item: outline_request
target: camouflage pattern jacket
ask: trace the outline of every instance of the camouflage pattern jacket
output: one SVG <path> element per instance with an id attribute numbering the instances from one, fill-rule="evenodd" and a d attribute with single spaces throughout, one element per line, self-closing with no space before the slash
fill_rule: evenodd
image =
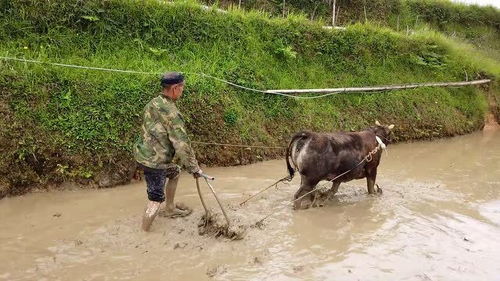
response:
<path id="1" fill-rule="evenodd" d="M 183 118 L 181 114 L 173 101 L 162 95 L 153 99 L 145 106 L 141 137 L 134 146 L 134 154 L 136 161 L 145 166 L 157 169 L 166 169 L 172 165 L 172 160 L 176 155 L 182 164 L 190 173 L 194 173 L 200 170 L 199 166 L 189 140 L 185 127 Z"/>

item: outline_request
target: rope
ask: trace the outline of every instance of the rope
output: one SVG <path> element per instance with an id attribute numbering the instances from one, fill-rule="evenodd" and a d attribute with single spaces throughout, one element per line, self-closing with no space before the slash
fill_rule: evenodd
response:
<path id="1" fill-rule="evenodd" d="M 203 73 L 185 72 L 190 74 L 197 75 L 205 77 L 224 83 L 232 86 L 238 88 L 249 91 L 266 94 L 270 94 L 288 97 L 299 99 L 309 99 L 314 97 L 304 97 L 287 94 L 285 94 L 277 92 L 269 92 L 266 90 L 260 90 L 243 86 L 232 82 Z"/>
<path id="2" fill-rule="evenodd" d="M 96 67 L 68 64 L 59 63 L 47 62 L 36 60 L 25 59 L 10 57 L 0 56 L 0 59 L 14 61 L 49 65 L 88 70 L 94 70 L 112 72 L 125 73 L 132 74 L 155 75 L 162 75 L 158 72 L 148 72 L 129 70 L 116 69 L 110 68 Z M 272 93 L 268 93 L 267 91 L 246 87 L 238 84 L 203 73 L 189 72 L 181 72 L 184 74 L 189 74 L 196 75 L 212 79 L 232 86 L 238 88 L 249 91 L 266 94 L 270 94 L 288 97 L 300 99 L 307 99 L 311 97 L 301 97 L 288 94 L 284 94 L 276 92 Z"/>
<path id="3" fill-rule="evenodd" d="M 45 62 L 36 60 L 23 59 L 11 57 L 8 57 L 0 56 L 0 59 L 7 60 L 17 61 L 22 62 L 26 62 L 40 64 L 46 64 L 56 66 L 66 67 L 73 68 L 91 70 L 95 70 L 113 72 L 125 73 L 134 74 L 142 74 L 149 75 L 154 74 L 158 74 L 160 73 L 151 72 L 147 72 L 128 70 L 115 69 L 98 67 L 83 66 L 79 65 L 67 64 L 49 62 Z"/>
<path id="4" fill-rule="evenodd" d="M 277 181 L 265 188 L 256 193 L 240 203 L 239 205 L 242 206 L 247 202 L 253 198 L 254 198 L 260 194 L 264 192 L 270 188 L 272 187 L 276 187 L 277 189 L 277 185 L 282 182 L 287 181 L 291 181 L 291 180 L 290 176 L 285 176 L 285 177 Z"/>
<path id="5" fill-rule="evenodd" d="M 280 90 L 261 90 L 240 85 L 233 82 L 203 73 L 191 72 L 183 72 L 181 73 L 201 76 L 218 81 L 243 90 L 259 93 L 277 95 L 297 99 L 318 99 L 341 93 L 351 93 L 356 92 L 360 93 L 371 92 L 381 92 L 386 91 L 411 89 L 421 87 L 443 87 L 456 86 L 477 85 L 491 82 L 490 79 L 477 80 L 473 81 L 455 82 L 431 83 L 407 84 L 387 86 L 369 87 L 335 88 L 325 89 L 302 89 Z M 97 67 L 58 63 L 49 62 L 11 57 L 0 56 L 0 59 L 13 61 L 43 64 L 80 69 L 134 74 L 153 75 L 159 75 L 162 73 L 152 72 L 148 72 Z M 308 96 L 298 96 L 292 94 L 300 94 L 303 93 L 325 93 L 320 95 Z"/>
<path id="6" fill-rule="evenodd" d="M 207 145 L 224 146 L 233 147 L 252 148 L 274 149 L 284 149 L 287 147 L 275 146 L 259 146 L 255 145 L 235 144 L 230 144 L 222 143 L 210 142 L 192 141 L 193 144 Z"/>

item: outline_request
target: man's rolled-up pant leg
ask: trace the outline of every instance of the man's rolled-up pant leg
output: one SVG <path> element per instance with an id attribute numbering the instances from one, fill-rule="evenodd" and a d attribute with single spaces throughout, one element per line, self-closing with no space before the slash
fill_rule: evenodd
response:
<path id="1" fill-rule="evenodd" d="M 165 198 L 164 189 L 167 177 L 167 170 L 148 168 L 150 167 L 143 167 L 144 171 L 145 178 L 147 185 L 147 189 L 148 199 L 152 201 L 159 202 L 164 202 Z"/>

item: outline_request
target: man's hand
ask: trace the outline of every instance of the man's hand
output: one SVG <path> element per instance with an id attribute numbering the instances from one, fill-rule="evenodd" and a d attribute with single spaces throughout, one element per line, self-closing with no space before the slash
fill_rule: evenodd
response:
<path id="1" fill-rule="evenodd" d="M 203 172 L 200 168 L 197 172 L 193 173 L 193 177 L 196 178 L 202 177 L 203 173 Z"/>
<path id="2" fill-rule="evenodd" d="M 211 181 L 215 180 L 215 178 L 211 176 L 204 174 L 202 170 L 201 169 L 197 171 L 198 172 L 193 173 L 193 177 L 196 178 L 194 179 L 202 177 L 206 179 L 207 180 L 213 180 Z"/>

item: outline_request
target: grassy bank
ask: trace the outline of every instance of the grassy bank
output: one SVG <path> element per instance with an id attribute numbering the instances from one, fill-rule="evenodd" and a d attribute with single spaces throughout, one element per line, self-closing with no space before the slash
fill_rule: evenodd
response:
<path id="1" fill-rule="evenodd" d="M 485 55 L 500 61 L 500 10 L 490 6 L 468 5 L 445 0 L 336 0 L 336 25 L 345 26 L 357 23 L 365 23 L 369 22 L 376 25 L 389 27 L 394 30 L 404 33 L 430 28 L 452 38 L 472 44 Z M 262 10 L 277 18 L 289 14 L 302 14 L 309 19 L 321 22 L 325 25 L 332 25 L 332 1 L 318 0 L 286 0 L 283 6 L 283 1 L 265 0 L 243 0 L 241 8 Z M 216 4 L 221 7 L 227 9 L 238 4 L 240 0 L 202 0 L 206 4 L 212 5 Z"/>
<path id="2" fill-rule="evenodd" d="M 475 50 L 469 45 L 460 45 L 432 31 L 424 31 L 407 35 L 370 24 L 348 26 L 346 30 L 325 30 L 318 24 L 296 15 L 285 19 L 273 19 L 256 12 L 233 11 L 225 14 L 203 9 L 191 2 L 168 4 L 152 1 L 115 0 L 103 1 L 53 1 L 16 0 L 0 2 L 0 55 L 48 61 L 160 73 L 169 70 L 188 71 L 185 96 L 179 104 L 194 140 L 265 145 L 284 145 L 291 134 L 302 129 L 325 131 L 340 130 L 356 130 L 370 125 L 376 119 L 397 124 L 396 140 L 429 138 L 468 133 L 481 128 L 487 104 L 484 93 L 478 88 L 426 88 L 388 93 L 340 95 L 318 100 L 298 100 L 243 91 L 193 73 L 206 73 L 247 86 L 261 89 L 339 87 L 418 82 L 451 81 L 500 76 L 498 63 L 479 54 L 464 52 Z M 81 70 L 0 60 L 0 158 L 0 194 L 21 194 L 31 188 L 72 181 L 90 185 L 109 186 L 128 181 L 135 169 L 130 147 L 137 137 L 143 106 L 159 92 L 158 74 L 138 75 Z M 282 155 L 282 150 L 245 149 L 204 146 L 196 145 L 200 162 L 210 165 L 228 165 L 241 164 Z"/>

